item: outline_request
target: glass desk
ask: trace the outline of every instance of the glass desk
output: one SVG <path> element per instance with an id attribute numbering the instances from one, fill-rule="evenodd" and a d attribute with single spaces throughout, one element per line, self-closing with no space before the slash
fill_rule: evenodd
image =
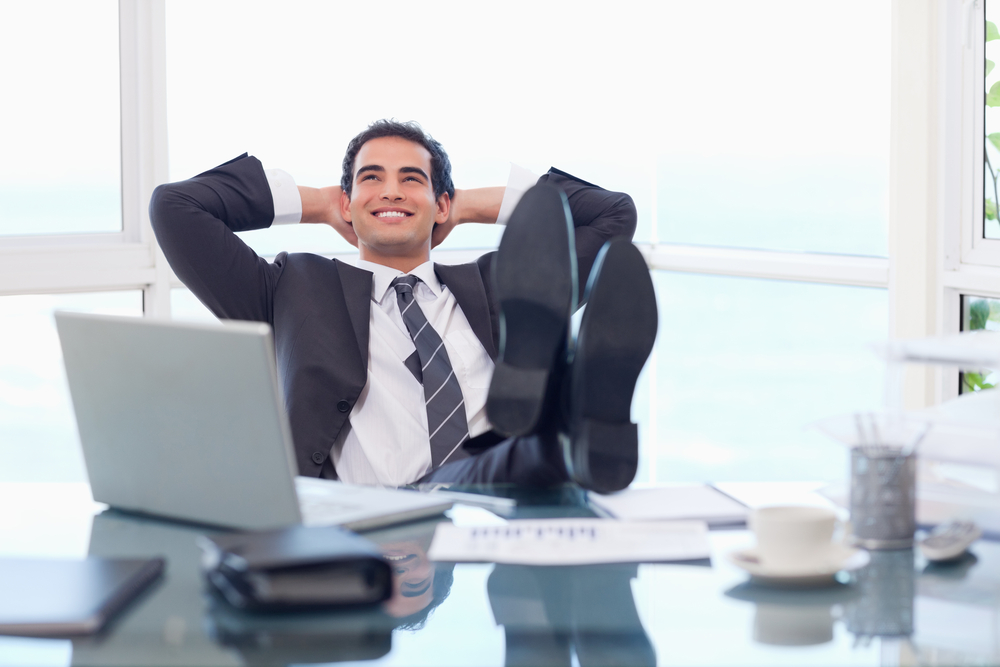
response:
<path id="1" fill-rule="evenodd" d="M 686 665 L 1000 665 L 1000 543 L 982 540 L 973 546 L 974 555 L 949 567 L 929 566 L 911 551 L 873 552 L 872 563 L 848 582 L 830 588 L 805 591 L 768 589 L 753 584 L 724 558 L 728 551 L 753 544 L 745 530 L 719 530 L 711 532 L 712 563 L 689 565 L 651 564 L 545 568 L 487 564 L 432 564 L 423 556 L 437 521 L 420 522 L 365 534 L 397 558 L 397 595 L 385 606 L 365 611 L 272 616 L 239 614 L 204 592 L 195 540 L 204 529 L 121 514 L 92 502 L 85 484 L 0 484 L 0 556 L 76 557 L 165 555 L 166 576 L 132 605 L 100 636 L 69 641 L 0 637 L 0 665 L 268 665 L 364 662 L 397 665 Z M 580 492 L 569 488 L 543 493 L 500 491 L 519 498 L 517 517 L 590 516 Z M 490 518 L 483 509 L 460 506 L 451 515 L 458 523 Z"/>

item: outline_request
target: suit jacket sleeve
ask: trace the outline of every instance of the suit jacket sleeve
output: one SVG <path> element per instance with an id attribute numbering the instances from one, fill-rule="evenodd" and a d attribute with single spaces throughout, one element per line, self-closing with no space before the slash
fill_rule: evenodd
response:
<path id="1" fill-rule="evenodd" d="M 621 236 L 631 240 L 635 232 L 637 223 L 637 212 L 632 199 L 628 194 L 610 191 L 585 181 L 553 167 L 539 179 L 539 183 L 547 182 L 557 186 L 567 195 L 575 229 L 575 243 L 578 262 L 578 283 L 582 300 L 591 269 L 602 246 L 610 239 Z"/>
<path id="2" fill-rule="evenodd" d="M 149 212 L 154 233 L 171 267 L 184 284 L 219 318 L 263 321 L 273 325 L 273 293 L 285 260 L 285 253 L 280 254 L 272 264 L 261 258 L 233 232 L 269 227 L 275 214 L 269 186 L 259 160 L 244 155 L 185 181 L 157 186 L 152 195 Z"/>

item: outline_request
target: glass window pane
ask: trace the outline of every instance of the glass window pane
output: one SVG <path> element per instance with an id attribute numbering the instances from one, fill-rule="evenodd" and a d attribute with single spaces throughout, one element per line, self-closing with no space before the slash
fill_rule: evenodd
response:
<path id="1" fill-rule="evenodd" d="M 171 289 L 170 297 L 171 301 L 171 315 L 172 319 L 180 320 L 217 323 L 218 319 L 207 307 L 198 300 L 190 290 L 184 287 Z"/>
<path id="2" fill-rule="evenodd" d="M 995 65 L 1000 59 L 1000 35 L 996 26 L 1000 21 L 1000 2 L 990 1 L 985 3 L 986 30 L 985 35 L 985 103 L 984 124 L 985 130 L 984 163 L 984 221 L 983 232 L 985 238 L 1000 239 L 1000 223 L 997 216 L 998 189 L 998 178 L 1000 178 L 1000 71 L 995 70 Z"/>
<path id="3" fill-rule="evenodd" d="M 64 370 L 61 350 L 52 314 L 55 309 L 119 315 L 141 316 L 143 311 L 142 291 L 54 295 L 0 296 L 0 324 L 4 347 L 10 354 L 0 356 L 0 462 L 0 481 L 87 481 Z"/>
<path id="4" fill-rule="evenodd" d="M 183 179 L 246 151 L 292 173 L 302 185 L 337 183 L 346 142 L 375 118 L 417 119 L 450 151 L 459 188 L 505 183 L 509 159 L 540 173 L 553 165 L 608 188 L 630 192 L 640 213 L 636 240 L 886 255 L 890 0 L 844 0 L 833 13 L 827 5 L 783 0 L 658 3 L 624 0 L 612 11 L 567 12 L 561 3 L 509 2 L 503 8 L 459 1 L 435 2 L 432 12 L 392 0 L 378 5 L 297 1 L 280 4 L 229 0 L 211 3 L 178 0 L 167 3 L 167 53 L 170 178 Z M 368 31 L 373 16 L 405 16 L 406 35 L 449 35 L 425 40 L 416 59 L 371 58 Z M 278 249 L 326 251 L 343 249 L 332 230 L 283 228 L 256 235 L 249 241 L 267 255 Z M 469 227 L 445 242 L 447 247 L 488 247 L 496 243 L 496 230 Z"/>
<path id="5" fill-rule="evenodd" d="M 26 235 L 121 231 L 120 126 L 118 4 L 115 0 L 76 2 L 72 0 L 48 0 L 44 2 L 8 2 L 0 4 L 0 58 L 6 65 L 0 69 L 0 84 L 5 102 L 0 108 L 0 235 Z"/>
<path id="6" fill-rule="evenodd" d="M 820 419 L 854 411 L 880 409 L 883 400 L 884 366 L 868 345 L 888 338 L 888 303 L 886 290 L 653 271 L 660 312 L 660 327 L 654 354 L 644 373 L 651 381 L 637 393 L 632 416 L 639 421 L 643 452 L 639 480 L 696 482 L 715 481 L 844 480 L 847 472 L 846 451 L 840 444 L 807 426 Z"/>
<path id="7" fill-rule="evenodd" d="M 1000 331 L 1000 300 L 963 295 L 961 300 L 962 306 L 962 320 L 961 327 L 962 331 L 974 331 L 979 330 Z M 1000 376 L 996 371 L 985 370 L 978 372 L 967 370 L 960 372 L 959 394 L 963 393 L 994 388 Z"/>

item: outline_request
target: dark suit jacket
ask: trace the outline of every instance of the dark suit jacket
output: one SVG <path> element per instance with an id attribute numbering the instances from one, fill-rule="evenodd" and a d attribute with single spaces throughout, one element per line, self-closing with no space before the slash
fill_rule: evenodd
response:
<path id="1" fill-rule="evenodd" d="M 290 422 L 300 474 L 317 477 L 367 380 L 372 274 L 342 262 L 307 253 L 280 253 L 272 263 L 261 258 L 232 232 L 269 227 L 275 215 L 270 190 L 259 160 L 244 155 L 188 180 L 156 187 L 150 202 L 150 216 L 156 237 L 173 270 L 189 289 L 219 318 L 268 322 L 273 328 L 278 369 Z M 637 213 L 629 196 L 608 191 L 554 169 L 540 179 L 557 185 L 566 193 L 574 220 L 581 292 L 600 247 L 611 237 L 634 234 Z M 466 265 L 434 265 L 438 278 L 450 288 L 485 350 L 495 359 L 498 352 L 498 305 L 492 289 L 491 267 L 493 251 Z"/>

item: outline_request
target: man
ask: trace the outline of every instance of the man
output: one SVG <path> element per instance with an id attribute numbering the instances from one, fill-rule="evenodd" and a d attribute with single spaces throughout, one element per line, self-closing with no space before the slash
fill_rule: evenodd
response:
<path id="1" fill-rule="evenodd" d="M 429 253 L 458 223 L 498 221 L 507 191 L 503 188 L 455 191 L 446 152 L 416 125 L 379 120 L 349 144 L 340 188 L 298 188 L 283 172 L 265 172 L 257 159 L 243 156 L 189 180 L 156 188 L 149 211 L 158 241 L 177 276 L 219 317 L 271 323 L 300 474 L 393 486 L 418 481 L 557 483 L 571 479 L 604 492 L 628 485 L 636 469 L 636 434 L 627 414 L 636 377 L 651 348 L 656 326 L 655 302 L 646 268 L 631 243 L 617 242 L 603 251 L 607 277 L 592 283 L 591 333 L 580 333 L 593 344 L 576 348 L 577 362 L 567 366 L 565 341 L 579 283 L 585 282 L 607 241 L 634 232 L 636 211 L 627 195 L 612 193 L 552 169 L 512 212 L 500 251 L 461 266 L 433 265 Z M 358 267 L 310 254 L 279 254 L 271 264 L 260 258 L 232 232 L 266 227 L 280 219 L 329 224 L 360 249 Z M 490 420 L 503 424 L 506 440 L 491 429 Z"/>

